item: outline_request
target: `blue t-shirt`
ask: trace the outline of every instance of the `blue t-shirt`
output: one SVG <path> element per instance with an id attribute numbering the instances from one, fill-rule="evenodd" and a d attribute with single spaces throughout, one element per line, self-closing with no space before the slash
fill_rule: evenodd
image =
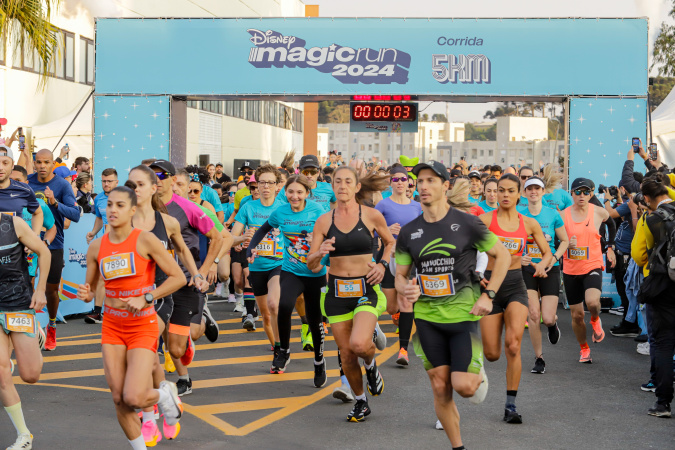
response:
<path id="1" fill-rule="evenodd" d="M 268 271 L 273 269 L 282 265 L 284 253 L 284 240 L 280 234 L 280 230 L 276 228 L 268 233 L 260 244 L 256 247 L 257 255 L 253 263 L 249 263 L 249 270 L 255 272 Z M 276 201 L 270 206 L 263 206 L 260 200 L 253 200 L 244 204 L 243 201 L 237 214 L 235 220 L 245 226 L 245 231 L 249 229 L 257 230 L 261 226 L 267 221 L 272 213 L 283 203 Z"/>
<path id="2" fill-rule="evenodd" d="M 626 203 L 622 203 L 615 208 L 617 212 L 623 219 L 618 227 L 615 239 L 616 249 L 624 253 L 630 254 L 631 250 L 631 245 L 634 234 L 631 224 L 632 220 L 630 209 Z"/>
<path id="3" fill-rule="evenodd" d="M 249 202 L 253 199 L 251 195 L 248 195 L 241 200 L 240 203 L 239 211 L 241 211 L 241 209 L 245 204 Z M 236 221 L 236 217 L 235 215 L 235 219 Z"/>
<path id="4" fill-rule="evenodd" d="M 308 269 L 306 263 L 310 248 L 308 237 L 312 233 L 316 220 L 326 211 L 318 204 L 307 200 L 303 211 L 294 212 L 288 203 L 282 204 L 272 213 L 267 221 L 269 225 L 280 230 L 284 237 L 284 254 L 282 270 L 301 276 L 313 277 L 324 276 L 326 272 L 325 267 L 319 272 L 315 273 Z"/>
<path id="5" fill-rule="evenodd" d="M 50 209 L 42 199 L 37 199 L 38 202 L 43 213 L 43 226 L 46 230 L 50 230 L 55 225 L 54 221 L 54 217 Z M 29 276 L 36 276 L 38 265 L 38 257 L 34 252 L 27 256 Z M 22 218 L 27 222 L 29 226 L 32 226 L 32 214 L 25 207 L 22 213 Z"/>
<path id="6" fill-rule="evenodd" d="M 560 213 L 556 210 L 542 205 L 542 208 L 539 214 L 535 216 L 529 210 L 527 206 L 518 206 L 517 209 L 523 216 L 534 218 L 540 225 L 545 238 L 548 242 L 552 252 L 555 252 L 555 230 L 559 228 L 564 227 L 564 223 Z M 532 255 L 538 254 L 542 255 L 536 243 L 529 236 L 525 253 Z M 537 263 L 541 261 L 541 257 L 532 257 L 532 262 Z M 557 260 L 554 265 L 558 265 Z"/>
<path id="7" fill-rule="evenodd" d="M 491 212 L 498 208 L 495 207 L 492 207 L 488 205 L 486 200 L 482 200 L 478 205 L 485 213 Z"/>
<path id="8" fill-rule="evenodd" d="M 556 210 L 561 211 L 567 208 L 573 204 L 573 199 L 569 193 L 561 189 L 555 189 L 552 193 L 548 193 L 543 195 L 542 202 L 543 205 Z M 520 198 L 519 206 L 524 206 L 528 205 L 528 200 L 525 196 Z"/>
<path id="9" fill-rule="evenodd" d="M 10 183 L 8 187 L 0 190 L 0 213 L 4 213 L 19 216 L 23 214 L 24 207 L 32 215 L 38 209 L 39 205 L 37 201 L 35 193 L 28 184 L 9 179 Z"/>
<path id="10" fill-rule="evenodd" d="M 379 202 L 375 207 L 376 210 L 380 211 L 385 218 L 387 226 L 397 223 L 402 227 L 422 214 L 421 204 L 411 199 L 410 204 L 401 204 L 394 202 L 390 197 Z M 394 235 L 395 239 L 398 235 Z"/>
<path id="11" fill-rule="evenodd" d="M 382 191 L 382 195 L 383 199 L 385 199 L 391 197 L 393 194 L 391 187 L 384 191 Z"/>
<path id="12" fill-rule="evenodd" d="M 473 204 L 479 204 L 481 201 L 481 197 L 475 198 L 470 195 L 468 197 L 469 202 L 471 202 Z"/>
<path id="13" fill-rule="evenodd" d="M 64 220 L 67 218 L 74 222 L 79 222 L 80 216 L 80 208 L 77 206 L 71 185 L 65 179 L 55 175 L 46 183 L 38 182 L 37 173 L 29 175 L 28 180 L 30 186 L 35 193 L 36 197 L 42 199 L 48 203 L 44 191 L 48 186 L 51 189 L 58 204 L 56 207 L 52 205 L 48 204 L 49 208 L 53 214 L 57 231 L 54 241 L 49 245 L 49 249 L 54 250 L 63 249 L 64 243 Z"/>
<path id="14" fill-rule="evenodd" d="M 234 202 L 232 201 L 221 205 L 223 206 L 224 218 L 226 222 L 227 222 L 234 211 Z"/>
<path id="15" fill-rule="evenodd" d="M 317 182 L 315 187 L 311 190 L 311 194 L 308 198 L 320 205 L 324 213 L 330 211 L 330 204 L 337 202 L 333 189 L 329 183 L 321 182 Z M 284 189 L 279 194 L 277 198 L 282 201 L 288 203 Z"/>
<path id="16" fill-rule="evenodd" d="M 103 193 L 98 194 L 94 200 L 94 212 L 96 217 L 102 218 L 103 224 L 104 226 L 108 224 L 107 219 L 106 211 L 108 195 L 104 191 Z"/>
<path id="17" fill-rule="evenodd" d="M 216 213 L 224 211 L 219 197 L 216 191 L 208 185 L 203 185 L 203 189 L 200 197 L 210 203 L 214 208 Z"/>

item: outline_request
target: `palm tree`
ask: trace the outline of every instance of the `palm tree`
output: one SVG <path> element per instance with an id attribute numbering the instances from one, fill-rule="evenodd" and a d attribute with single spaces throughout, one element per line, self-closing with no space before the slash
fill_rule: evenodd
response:
<path id="1" fill-rule="evenodd" d="M 57 10 L 61 0 L 0 0 L 0 37 L 5 38 L 12 38 L 15 46 L 15 54 L 22 54 L 17 49 L 23 49 L 24 54 L 36 53 L 43 67 L 48 68 L 53 64 L 53 58 L 58 52 L 58 40 L 57 35 L 58 29 L 49 22 L 52 10 Z M 40 86 L 45 88 L 49 70 L 44 70 L 40 77 Z"/>

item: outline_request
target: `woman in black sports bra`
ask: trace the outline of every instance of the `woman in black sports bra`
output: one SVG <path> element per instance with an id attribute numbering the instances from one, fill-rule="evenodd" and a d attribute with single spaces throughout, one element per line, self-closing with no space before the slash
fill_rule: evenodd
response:
<path id="1" fill-rule="evenodd" d="M 347 418 L 351 421 L 362 421 L 370 412 L 364 391 L 358 357 L 364 360 L 369 392 L 374 396 L 381 395 L 383 388 L 383 381 L 374 359 L 376 349 L 373 336 L 378 317 L 386 309 L 386 299 L 379 286 L 387 269 L 394 243 L 394 239 L 381 213 L 373 208 L 362 206 L 357 202 L 355 197 L 360 188 L 359 178 L 353 167 L 341 166 L 333 174 L 333 188 L 338 201 L 336 209 L 319 217 L 314 227 L 312 243 L 307 261 L 307 267 L 313 270 L 322 268 L 322 259 L 328 255 L 330 266 L 328 290 L 321 304 L 323 315 L 328 317 L 335 340 L 341 353 L 342 367 L 348 379 L 357 401 Z M 378 262 L 373 261 L 373 235 L 376 230 L 384 244 L 382 260 Z"/>

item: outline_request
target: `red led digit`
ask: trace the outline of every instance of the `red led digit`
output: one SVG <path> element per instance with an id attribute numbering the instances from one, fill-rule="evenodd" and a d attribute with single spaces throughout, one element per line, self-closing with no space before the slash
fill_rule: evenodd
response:
<path id="1" fill-rule="evenodd" d="M 353 116 L 355 119 L 360 118 L 362 115 L 362 106 L 360 105 L 355 105 L 354 109 Z"/>
<path id="2" fill-rule="evenodd" d="M 369 105 L 364 105 L 363 108 L 363 117 L 366 119 L 370 119 L 372 116 L 372 107 Z"/>
<path id="3" fill-rule="evenodd" d="M 384 105 L 383 108 L 383 113 L 382 115 L 383 119 L 391 119 L 391 106 L 389 105 Z"/>
<path id="4" fill-rule="evenodd" d="M 400 105 L 398 105 L 394 107 L 393 119 L 398 120 L 401 118 L 402 108 Z"/>
<path id="5" fill-rule="evenodd" d="M 379 119 L 377 118 L 382 118 L 382 105 L 376 105 L 374 108 L 374 118 Z"/>
<path id="6" fill-rule="evenodd" d="M 403 114 L 402 119 L 408 119 L 410 116 L 410 106 L 406 105 L 404 105 L 403 108 Z"/>

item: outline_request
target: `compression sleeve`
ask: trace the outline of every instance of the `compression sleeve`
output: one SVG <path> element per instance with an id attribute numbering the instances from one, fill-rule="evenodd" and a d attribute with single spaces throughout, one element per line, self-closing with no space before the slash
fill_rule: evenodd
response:
<path id="1" fill-rule="evenodd" d="M 615 238 L 616 234 L 616 224 L 613 218 L 609 217 L 607 221 L 603 222 L 607 225 L 608 235 L 608 245 L 614 245 Z"/>
<path id="2" fill-rule="evenodd" d="M 264 238 L 273 228 L 267 221 L 259 227 L 253 235 L 246 251 L 247 258 L 250 258 L 252 255 L 252 250 L 256 248 L 257 246 Z"/>

